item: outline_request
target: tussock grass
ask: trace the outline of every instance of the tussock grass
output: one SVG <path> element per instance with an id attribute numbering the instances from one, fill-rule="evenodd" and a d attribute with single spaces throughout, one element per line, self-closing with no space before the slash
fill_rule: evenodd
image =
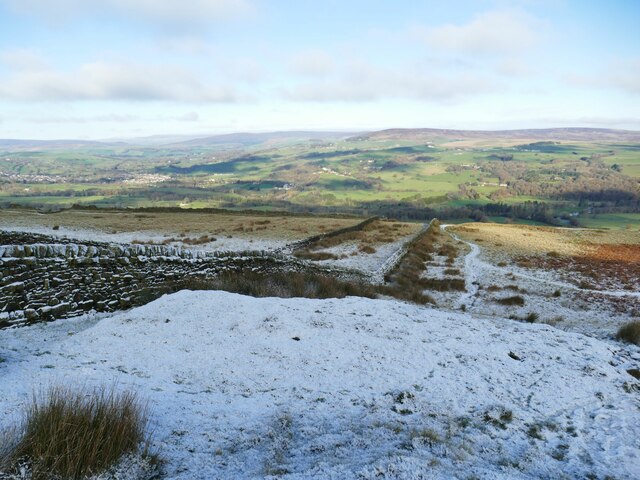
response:
<path id="1" fill-rule="evenodd" d="M 465 280 L 460 278 L 445 278 L 441 279 L 433 278 L 420 278 L 417 282 L 418 285 L 424 289 L 426 289 L 443 292 L 446 291 L 466 291 Z"/>
<path id="2" fill-rule="evenodd" d="M 434 220 L 428 229 L 412 241 L 408 246 L 407 252 L 394 269 L 385 276 L 385 281 L 390 284 L 389 288 L 403 296 L 393 295 L 397 298 L 409 299 L 417 303 L 435 303 L 432 297 L 423 293 L 427 289 L 438 291 L 465 290 L 465 279 L 449 278 L 441 279 L 423 278 L 422 274 L 425 269 L 425 262 L 432 260 L 436 250 L 436 245 L 441 241 L 442 235 L 440 229 L 440 224 L 438 220 Z M 449 244 L 445 244 L 437 251 L 449 255 L 449 259 L 453 261 L 452 255 L 457 255 L 457 248 L 450 249 Z"/>
<path id="3" fill-rule="evenodd" d="M 73 390 L 67 387 L 52 387 L 41 399 L 35 397 L 26 408 L 24 423 L 10 448 L 5 452 L 0 465 L 10 469 L 17 469 L 19 464 L 26 461 L 30 466 L 33 480 L 42 480 L 56 478 L 76 480 L 105 471 L 119 461 L 124 455 L 139 453 L 142 446 L 144 456 L 148 453 L 144 445 L 147 441 L 147 409 L 134 392 L 117 392 L 113 389 L 103 388 L 95 391 Z"/>
<path id="4" fill-rule="evenodd" d="M 226 272 L 213 279 L 208 287 L 212 289 L 216 289 L 258 297 L 277 297 L 284 298 L 301 297 L 322 299 L 327 298 L 342 298 L 348 296 L 359 296 L 369 298 L 375 298 L 377 293 L 374 287 L 364 282 L 352 281 L 342 281 L 331 276 L 309 272 L 305 273 L 297 272 L 282 272 L 266 274 L 254 272 Z"/>
<path id="5" fill-rule="evenodd" d="M 509 306 L 522 306 L 526 303 L 523 297 L 516 295 L 517 296 L 513 296 L 495 299 L 495 303 L 496 302 L 502 305 Z"/>
<path id="6" fill-rule="evenodd" d="M 640 320 L 635 320 L 625 324 L 618 329 L 616 336 L 618 340 L 638 345 L 640 345 Z"/>
<path id="7" fill-rule="evenodd" d="M 325 260 L 338 259 L 339 257 L 334 254 L 330 252 L 316 252 L 304 249 L 306 250 L 300 250 L 295 252 L 294 255 L 297 258 L 315 261 L 321 261 Z"/>
<path id="8" fill-rule="evenodd" d="M 370 245 L 362 245 L 359 247 L 359 251 L 366 254 L 372 254 L 376 252 L 376 249 Z"/>
<path id="9" fill-rule="evenodd" d="M 289 298 L 298 297 L 322 299 L 331 298 L 343 298 L 347 296 L 358 296 L 368 298 L 377 298 L 381 296 L 389 296 L 397 299 L 419 304 L 435 303 L 434 299 L 428 295 L 423 294 L 421 289 L 408 289 L 395 285 L 387 285 L 377 286 L 361 281 L 354 280 L 348 281 L 338 279 L 329 275 L 311 272 L 284 272 L 267 274 L 252 272 L 226 272 L 205 284 L 201 283 L 195 286 L 201 289 L 217 289 L 257 297 L 272 297 Z"/>

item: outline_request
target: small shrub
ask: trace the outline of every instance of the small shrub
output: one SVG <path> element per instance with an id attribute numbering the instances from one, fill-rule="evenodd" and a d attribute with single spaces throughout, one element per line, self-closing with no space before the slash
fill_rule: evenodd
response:
<path id="1" fill-rule="evenodd" d="M 622 341 L 635 344 L 640 346 L 640 320 L 634 320 L 620 327 L 617 333 L 616 338 Z"/>
<path id="2" fill-rule="evenodd" d="M 295 297 L 318 298 L 342 298 L 346 296 L 358 296 L 370 298 L 376 298 L 376 290 L 370 285 L 363 282 L 351 281 L 343 281 L 330 276 L 311 272 L 304 273 L 298 272 L 275 272 L 268 274 L 244 271 L 223 273 L 207 283 L 206 289 L 217 289 L 257 297 L 273 297 L 288 298 Z"/>
<path id="3" fill-rule="evenodd" d="M 298 258 L 303 259 L 315 261 L 320 261 L 337 259 L 337 256 L 329 252 L 314 252 L 307 250 L 303 250 L 295 252 L 294 256 Z"/>
<path id="4" fill-rule="evenodd" d="M 65 387 L 52 387 L 41 401 L 36 398 L 27 408 L 22 433 L 5 456 L 3 463 L 14 469 L 18 468 L 19 463 L 29 462 L 33 480 L 43 480 L 52 478 L 79 479 L 102 472 L 114 465 L 125 455 L 138 453 L 148 439 L 146 434 L 147 422 L 146 409 L 134 393 L 126 392 L 119 393 L 105 388 L 95 391 L 75 391 Z M 148 456 L 146 446 L 141 454 Z"/>
<path id="5" fill-rule="evenodd" d="M 508 424 L 513 421 L 513 412 L 503 407 L 493 407 L 484 412 L 483 419 L 485 422 L 502 429 L 507 429 Z"/>
<path id="6" fill-rule="evenodd" d="M 551 326 L 555 326 L 560 323 L 564 321 L 564 317 L 560 316 L 556 316 L 554 317 L 546 320 L 542 323 L 545 323 Z"/>
<path id="7" fill-rule="evenodd" d="M 437 252 L 439 256 L 446 256 L 453 259 L 457 256 L 457 251 L 456 247 L 449 243 L 446 243 L 441 246 Z"/>
<path id="8" fill-rule="evenodd" d="M 506 289 L 511 290 L 517 292 L 524 292 L 524 290 L 520 289 L 519 285 L 511 284 L 509 285 L 507 285 L 503 288 Z"/>
<path id="9" fill-rule="evenodd" d="M 535 439 L 540 440 L 544 440 L 544 436 L 542 434 L 542 430 L 541 426 L 537 424 L 532 424 L 534 425 L 530 425 L 528 430 L 527 431 L 527 435 L 532 438 Z"/>
<path id="10" fill-rule="evenodd" d="M 584 289 L 594 289 L 594 286 L 590 283 L 584 280 L 579 283 L 579 288 Z"/>
<path id="11" fill-rule="evenodd" d="M 183 238 L 182 242 L 186 244 L 193 245 L 201 245 L 207 243 L 216 241 L 216 237 L 211 237 L 207 235 L 203 235 L 198 238 L 189 238 L 187 237 Z"/>
<path id="12" fill-rule="evenodd" d="M 640 380 L 640 369 L 636 368 L 630 368 L 632 369 L 627 369 L 627 373 L 632 376 L 638 380 Z"/>
<path id="13" fill-rule="evenodd" d="M 376 252 L 376 249 L 373 247 L 369 245 L 363 245 L 359 247 L 360 252 L 367 254 L 372 254 Z"/>
<path id="14" fill-rule="evenodd" d="M 524 298 L 520 296 L 512 296 L 508 297 L 502 298 L 494 300 L 498 303 L 502 305 L 509 306 L 524 306 L 525 302 Z"/>
<path id="15" fill-rule="evenodd" d="M 553 292 L 552 296 L 556 298 L 561 297 L 561 291 L 558 289 Z"/>
<path id="16" fill-rule="evenodd" d="M 537 322 L 539 318 L 539 314 L 536 312 L 531 312 L 523 319 L 528 323 L 533 323 Z"/>
<path id="17" fill-rule="evenodd" d="M 416 284 L 425 289 L 433 290 L 442 292 L 447 291 L 466 291 L 466 283 L 464 279 L 454 278 L 435 279 L 433 278 L 421 278 L 416 281 Z"/>
<path id="18" fill-rule="evenodd" d="M 432 446 L 443 441 L 441 437 L 435 430 L 428 428 L 423 428 L 425 429 L 411 431 L 410 436 L 411 439 L 420 441 L 422 443 Z"/>

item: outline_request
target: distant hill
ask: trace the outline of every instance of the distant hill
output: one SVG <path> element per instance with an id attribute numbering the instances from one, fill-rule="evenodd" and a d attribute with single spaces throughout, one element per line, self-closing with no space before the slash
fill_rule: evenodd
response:
<path id="1" fill-rule="evenodd" d="M 63 139 L 57 140 L 41 140 L 19 139 L 0 139 L 0 149 L 31 149 L 35 148 L 42 149 L 60 148 L 97 147 L 103 146 L 126 145 L 121 142 L 109 142 L 78 140 L 71 139 L 67 140 Z"/>
<path id="2" fill-rule="evenodd" d="M 428 141 L 441 140 L 445 138 L 453 140 L 478 139 L 529 139 L 541 141 L 582 141 L 625 142 L 640 142 L 640 131 L 634 131 L 594 128 L 560 128 L 538 129 L 500 130 L 491 131 L 420 128 L 418 129 L 390 129 L 366 133 L 351 138 L 355 140 L 397 140 Z"/>
<path id="3" fill-rule="evenodd" d="M 329 132 L 307 131 L 284 131 L 280 132 L 252 133 L 236 133 L 217 135 L 173 143 L 173 145 L 182 147 L 191 146 L 237 145 L 246 147 L 266 143 L 281 143 L 305 141 L 323 141 L 333 139 L 347 138 L 355 135 L 355 132 Z"/>
<path id="4" fill-rule="evenodd" d="M 49 149 L 126 146 L 180 148 L 215 147 L 240 149 L 254 146 L 275 147 L 290 143 L 315 142 L 329 142 L 337 140 L 348 140 L 359 141 L 366 140 L 379 141 L 390 140 L 424 142 L 431 142 L 475 140 L 525 140 L 530 142 L 541 141 L 578 141 L 623 142 L 640 143 L 640 131 L 635 131 L 592 128 L 565 128 L 502 130 L 465 130 L 422 128 L 410 129 L 398 128 L 367 132 L 278 131 L 274 132 L 254 133 L 244 132 L 207 136 L 179 135 L 158 135 L 145 137 L 96 141 L 69 139 L 47 140 L 11 139 L 0 139 L 0 149 L 8 150 L 19 149 Z"/>

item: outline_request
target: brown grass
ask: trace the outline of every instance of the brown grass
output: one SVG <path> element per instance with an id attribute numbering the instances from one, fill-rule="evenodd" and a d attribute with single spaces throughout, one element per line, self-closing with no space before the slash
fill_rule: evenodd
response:
<path id="1" fill-rule="evenodd" d="M 638 345 L 640 345 L 640 320 L 634 320 L 620 327 L 617 333 L 616 338 L 622 341 Z"/>
<path id="2" fill-rule="evenodd" d="M 526 303 L 525 302 L 524 298 L 520 296 L 509 296 L 511 297 L 507 297 L 495 299 L 495 302 L 506 306 L 522 306 Z"/>
<path id="3" fill-rule="evenodd" d="M 369 298 L 376 298 L 382 295 L 419 304 L 435 303 L 432 297 L 424 294 L 418 289 L 408 289 L 395 285 L 375 286 L 363 281 L 347 281 L 338 279 L 329 275 L 311 272 L 284 272 L 265 274 L 253 272 L 225 272 L 211 281 L 198 281 L 188 288 L 197 289 L 217 289 L 257 297 L 272 297 L 289 298 L 298 297 L 323 299 L 330 298 L 343 298 L 347 296 L 357 296 Z"/>
<path id="4" fill-rule="evenodd" d="M 328 252 L 315 252 L 307 250 L 299 250 L 294 253 L 294 256 L 298 258 L 303 259 L 315 261 L 320 261 L 334 259 L 338 259 L 339 257 L 332 253 Z"/>
<path id="5" fill-rule="evenodd" d="M 374 287 L 364 282 L 350 281 L 343 281 L 327 275 L 308 272 L 304 273 L 298 272 L 282 272 L 266 274 L 253 272 L 226 272 L 212 280 L 207 288 L 216 289 L 258 297 L 271 297 L 290 298 L 294 297 L 317 298 L 342 298 L 348 296 L 358 296 L 370 298 L 375 298 L 377 293 Z"/>
<path id="6" fill-rule="evenodd" d="M 148 440 L 146 432 L 147 424 L 146 409 L 135 393 L 119 392 L 105 388 L 95 391 L 72 390 L 66 387 L 53 387 L 41 399 L 35 398 L 26 410 L 23 432 L 3 462 L 16 468 L 18 462 L 26 460 L 30 463 L 33 480 L 41 480 L 53 478 L 78 479 L 104 471 L 117 462 L 125 455 L 138 452 Z"/>
<path id="7" fill-rule="evenodd" d="M 380 245 L 390 243 L 401 239 L 414 232 L 418 228 L 418 224 L 411 224 L 407 223 L 401 224 L 376 219 L 376 220 L 364 225 L 361 230 L 345 232 L 338 235 L 321 238 L 308 246 L 308 250 L 318 250 L 331 248 L 349 242 L 354 242 L 361 253 L 370 254 L 376 251 L 374 245 Z"/>
<path id="8" fill-rule="evenodd" d="M 397 295 L 401 295 L 406 299 L 420 299 L 415 303 L 435 303 L 433 298 L 423 293 L 425 289 L 430 288 L 438 290 L 446 284 L 436 280 L 420 278 L 425 269 L 425 262 L 431 259 L 437 243 L 441 237 L 439 222 L 435 219 L 431 226 L 423 233 L 411 241 L 406 254 L 391 272 L 385 276 L 385 281 L 389 283 L 388 288 L 396 292 L 396 298 L 402 298 Z M 451 280 L 444 280 L 448 285 L 452 285 Z"/>
<path id="9" fill-rule="evenodd" d="M 595 259 L 607 261 L 621 261 L 627 263 L 636 264 L 640 264 L 640 245 L 634 244 L 609 244 L 601 245 L 603 244 L 595 246 L 589 253 L 589 256 Z"/>
<path id="10" fill-rule="evenodd" d="M 141 212 L 108 209 L 100 210 L 98 215 L 91 211 L 67 210 L 53 214 L 41 215 L 34 210 L 20 209 L 6 209 L 2 214 L 4 221 L 16 226 L 26 227 L 39 226 L 51 228 L 55 225 L 66 228 L 75 229 L 85 228 L 107 232 L 161 232 L 173 237 L 188 235 L 197 239 L 202 236 L 223 237 L 238 231 L 237 235 L 255 238 L 280 239 L 295 241 L 319 234 L 326 230 L 335 230 L 355 225 L 363 220 L 358 218 L 307 216 L 294 216 L 271 214 L 266 215 L 231 212 L 210 212 L 194 210 Z"/>

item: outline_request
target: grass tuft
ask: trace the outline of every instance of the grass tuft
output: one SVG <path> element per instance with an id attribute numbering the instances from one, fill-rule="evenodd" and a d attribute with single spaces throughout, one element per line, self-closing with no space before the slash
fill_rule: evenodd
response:
<path id="1" fill-rule="evenodd" d="M 126 455 L 138 453 L 148 439 L 146 434 L 147 422 L 147 411 L 134 392 L 119 392 L 105 388 L 94 391 L 73 390 L 66 387 L 53 387 L 39 400 L 36 396 L 26 409 L 24 423 L 12 446 L 5 452 L 1 464 L 15 470 L 26 462 L 30 467 L 33 480 L 43 480 L 52 478 L 81 479 L 107 470 Z M 147 455 L 146 446 L 143 455 Z"/>
<path id="2" fill-rule="evenodd" d="M 346 296 L 358 296 L 370 298 L 376 298 L 376 291 L 372 286 L 364 282 L 352 281 L 343 281 L 328 275 L 318 274 L 311 272 L 275 272 L 268 274 L 243 271 L 245 272 L 226 272 L 213 279 L 207 286 L 208 289 L 217 289 L 257 297 L 279 297 L 283 298 L 300 297 L 325 299 L 326 298 L 342 298 Z"/>
<path id="3" fill-rule="evenodd" d="M 495 300 L 497 303 L 508 306 L 522 306 L 526 303 L 525 302 L 524 298 L 520 296 L 509 296 L 511 297 L 500 298 Z"/>
<path id="4" fill-rule="evenodd" d="M 634 320 L 620 327 L 617 333 L 616 338 L 622 341 L 638 345 L 640 345 L 640 320 Z"/>

